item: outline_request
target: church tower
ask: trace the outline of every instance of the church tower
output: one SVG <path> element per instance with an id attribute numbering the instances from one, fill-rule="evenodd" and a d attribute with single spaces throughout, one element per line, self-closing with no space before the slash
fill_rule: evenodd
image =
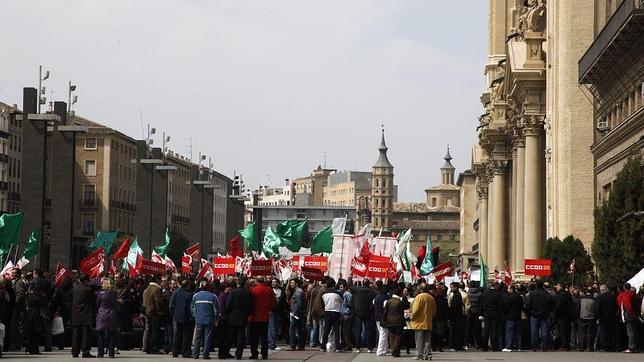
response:
<path id="1" fill-rule="evenodd" d="M 447 153 L 444 158 L 445 162 L 441 169 L 441 184 L 446 185 L 454 185 L 454 181 L 455 167 L 451 163 L 452 158 L 449 151 L 449 144 L 447 147 Z"/>
<path id="2" fill-rule="evenodd" d="M 388 149 L 385 142 L 384 126 L 382 132 L 381 144 L 379 148 L 379 158 L 373 167 L 372 174 L 371 211 L 371 224 L 374 229 L 378 228 L 389 229 L 391 226 L 391 218 L 393 213 L 394 191 L 394 184 L 393 180 L 394 176 L 393 170 L 393 166 L 388 159 L 387 154 Z"/>

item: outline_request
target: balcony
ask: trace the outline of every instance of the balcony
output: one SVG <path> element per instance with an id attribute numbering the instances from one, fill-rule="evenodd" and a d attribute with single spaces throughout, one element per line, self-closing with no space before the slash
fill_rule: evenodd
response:
<path id="1" fill-rule="evenodd" d="M 0 154 L 0 163 L 8 164 L 9 162 L 9 156 L 6 154 Z"/>
<path id="2" fill-rule="evenodd" d="M 98 206 L 97 200 L 95 199 L 90 199 L 92 198 L 88 199 L 83 199 L 79 200 L 79 207 L 82 208 L 86 209 L 97 208 Z"/>
<path id="3" fill-rule="evenodd" d="M 578 75 L 580 84 L 593 84 L 597 80 L 601 79 L 602 75 L 608 67 L 612 67 L 617 59 L 623 54 L 628 51 L 629 45 L 638 40 L 642 36 L 644 25 L 644 0 L 623 0 L 621 4 L 609 20 L 586 52 L 579 61 L 579 70 Z"/>

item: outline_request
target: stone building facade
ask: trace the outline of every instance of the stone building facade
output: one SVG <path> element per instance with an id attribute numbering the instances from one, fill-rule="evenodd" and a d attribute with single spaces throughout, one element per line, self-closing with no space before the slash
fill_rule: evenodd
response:
<path id="1" fill-rule="evenodd" d="M 20 197 L 21 152 L 22 144 L 22 120 L 16 120 L 15 116 L 18 112 L 17 108 L 0 102 L 0 211 L 3 212 L 15 213 L 19 211 Z"/>
<path id="2" fill-rule="evenodd" d="M 334 172 L 329 175 L 327 184 L 324 188 L 323 206 L 357 206 L 358 198 L 371 195 L 372 172 L 347 171 Z"/>
<path id="3" fill-rule="evenodd" d="M 479 118 L 478 130 L 480 151 L 474 153 L 472 171 L 475 175 L 477 198 L 476 203 L 462 206 L 477 210 L 478 219 L 471 224 L 478 237 L 470 246 L 476 246 L 488 265 L 503 265 L 507 260 L 515 273 L 523 273 L 525 258 L 540 258 L 546 237 L 574 235 L 589 247 L 593 237 L 594 181 L 594 159 L 590 150 L 595 140 L 595 126 L 593 122 L 593 104 L 583 88 L 578 85 L 578 62 L 616 9 L 614 1 L 563 0 L 547 2 L 543 0 L 489 0 L 489 38 L 488 61 L 485 68 L 487 87 L 480 97 L 485 111 Z M 636 4 L 640 0 L 624 0 Z"/>

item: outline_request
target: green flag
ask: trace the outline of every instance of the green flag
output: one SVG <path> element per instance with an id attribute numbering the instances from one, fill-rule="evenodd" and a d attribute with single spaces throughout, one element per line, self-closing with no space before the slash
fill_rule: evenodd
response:
<path id="1" fill-rule="evenodd" d="M 306 219 L 302 221 L 295 219 L 293 220 L 288 220 L 276 226 L 275 233 L 280 237 L 280 245 L 285 247 L 292 252 L 297 252 L 300 250 L 302 241 L 304 237 L 308 232 L 308 220 Z"/>
<path id="2" fill-rule="evenodd" d="M 480 257 L 480 287 L 484 289 L 486 288 L 487 284 L 487 272 L 483 257 L 481 255 Z"/>
<path id="3" fill-rule="evenodd" d="M 23 258 L 28 259 L 34 256 L 38 253 L 38 246 L 40 242 L 41 237 L 41 233 L 40 226 L 32 231 L 30 238 L 27 240 L 23 254 Z"/>
<path id="4" fill-rule="evenodd" d="M 263 245 L 263 250 L 264 254 L 268 257 L 275 255 L 279 255 L 279 249 L 281 242 L 279 235 L 269 226 L 265 234 Z"/>
<path id="5" fill-rule="evenodd" d="M 163 245 L 158 246 L 154 248 L 154 251 L 162 257 L 165 258 L 167 254 L 170 244 L 171 239 L 169 233 L 168 228 L 166 228 L 165 237 L 165 241 Z"/>
<path id="6" fill-rule="evenodd" d="M 432 247 L 431 236 L 431 232 L 428 232 L 426 251 L 425 256 L 421 265 L 420 272 L 421 275 L 426 275 L 430 273 L 431 273 L 435 266 L 434 261 L 431 254 Z"/>
<path id="7" fill-rule="evenodd" d="M 126 259 L 129 265 L 136 266 L 137 258 L 138 254 L 143 254 L 143 251 L 138 244 L 138 238 L 135 238 L 134 242 L 130 245 L 130 249 L 129 249 L 127 258 Z"/>
<path id="8" fill-rule="evenodd" d="M 332 225 L 330 225 L 325 228 L 317 232 L 312 241 L 311 248 L 311 255 L 325 252 L 327 253 L 331 253 L 333 249 L 333 232 Z"/>
<path id="9" fill-rule="evenodd" d="M 248 224 L 244 229 L 238 230 L 243 239 L 244 237 L 246 250 L 251 251 L 257 251 L 259 248 L 257 237 L 256 223 L 254 222 Z"/>
<path id="10" fill-rule="evenodd" d="M 89 245 L 89 250 L 92 251 L 102 246 L 107 253 L 108 253 L 118 234 L 118 231 L 112 232 L 108 232 L 102 231 L 98 232 L 94 240 L 90 246 Z"/>
<path id="11" fill-rule="evenodd" d="M 7 252 L 11 245 L 17 245 L 19 241 L 18 240 L 19 234 L 20 234 L 23 222 L 23 214 L 24 213 L 20 212 L 16 214 L 3 214 L 0 218 L 0 250 Z"/>

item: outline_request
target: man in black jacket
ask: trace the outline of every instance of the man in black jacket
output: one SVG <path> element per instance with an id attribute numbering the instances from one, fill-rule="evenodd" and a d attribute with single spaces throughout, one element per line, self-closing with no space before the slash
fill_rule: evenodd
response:
<path id="1" fill-rule="evenodd" d="M 222 355 L 227 356 L 231 348 L 230 341 L 235 341 L 236 345 L 235 358 L 239 361 L 242 357 L 245 346 L 246 339 L 245 331 L 249 316 L 252 312 L 254 307 L 254 302 L 251 292 L 245 288 L 246 278 L 240 277 L 238 281 L 238 287 L 231 291 L 227 299 L 224 311 L 227 316 L 228 324 L 228 338 Z"/>
<path id="2" fill-rule="evenodd" d="M 572 297 L 569 292 L 565 290 L 564 286 L 560 282 L 556 286 L 556 293 L 554 297 L 554 318 L 557 323 L 559 334 L 559 350 L 570 350 L 570 328 L 572 320 L 572 312 L 573 308 L 572 301 Z"/>
<path id="3" fill-rule="evenodd" d="M 521 329 L 520 328 L 521 314 L 524 307 L 523 298 L 517 291 L 515 285 L 511 285 L 507 289 L 508 293 L 503 295 L 503 302 L 505 310 L 504 316 L 505 318 L 505 326 L 506 330 L 505 339 L 505 345 L 504 352 L 510 352 L 514 349 L 520 351 L 522 347 Z"/>
<path id="4" fill-rule="evenodd" d="M 94 321 L 94 311 L 96 303 L 93 288 L 87 285 L 88 277 L 82 274 L 79 280 L 79 285 L 73 291 L 71 324 L 73 329 L 72 352 L 73 357 L 77 358 L 82 350 L 82 358 L 92 358 L 96 356 L 90 355 L 90 348 L 91 326 Z"/>
<path id="5" fill-rule="evenodd" d="M 503 344 L 503 335 L 502 337 L 503 326 L 501 317 L 501 313 L 503 309 L 503 299 L 500 291 L 501 287 L 498 282 L 494 282 L 492 288 L 485 290 L 481 297 L 481 308 L 484 321 L 482 348 L 485 352 L 488 350 L 488 342 L 493 351 L 500 351 Z"/>
<path id="6" fill-rule="evenodd" d="M 191 344 L 194 327 L 194 322 L 190 308 L 193 294 L 190 288 L 190 284 L 188 280 L 181 281 L 181 287 L 173 292 L 170 299 L 169 306 L 170 317 L 176 324 L 176 329 L 173 338 L 173 357 L 177 357 L 180 355 L 184 358 L 191 358 Z"/>
<path id="7" fill-rule="evenodd" d="M 470 307 L 468 314 L 467 326 L 466 330 L 467 334 L 466 338 L 466 342 L 470 347 L 481 348 L 482 344 L 482 329 L 481 322 L 479 318 L 481 315 L 481 303 L 480 299 L 482 295 L 482 289 L 478 287 L 478 282 L 471 280 L 468 295 Z"/>
<path id="8" fill-rule="evenodd" d="M 599 337 L 600 341 L 599 345 L 599 349 L 603 351 L 614 351 L 614 338 L 617 334 L 617 326 L 616 311 L 618 310 L 617 305 L 616 296 L 610 291 L 606 285 L 600 285 L 600 294 L 597 299 L 597 315 L 599 322 Z"/>
<path id="9" fill-rule="evenodd" d="M 549 313 L 554 309 L 554 304 L 551 296 L 543 287 L 543 280 L 537 280 L 535 289 L 529 293 L 526 302 L 526 309 L 531 318 L 531 334 L 532 348 L 535 353 L 539 345 L 540 339 L 543 344 L 543 350 L 547 351 L 549 347 L 549 332 L 548 319 Z"/>
<path id="10" fill-rule="evenodd" d="M 365 279 L 363 282 L 363 286 L 357 288 L 353 296 L 351 306 L 354 312 L 354 316 L 355 318 L 353 327 L 354 343 L 354 347 L 359 350 L 364 347 L 368 348 L 369 351 L 373 351 L 375 338 L 374 334 L 375 330 L 375 325 L 373 307 L 373 302 L 376 296 L 376 290 L 372 288 L 369 280 Z M 362 338 L 364 332 L 366 338 Z"/>

